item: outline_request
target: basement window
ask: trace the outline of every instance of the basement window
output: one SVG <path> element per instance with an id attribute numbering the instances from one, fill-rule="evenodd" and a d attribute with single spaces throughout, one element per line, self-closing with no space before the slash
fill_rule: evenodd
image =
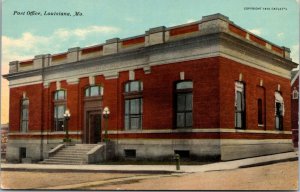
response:
<path id="1" fill-rule="evenodd" d="M 20 159 L 26 158 L 26 148 L 25 147 L 21 147 L 20 149 L 19 147 L 19 151 Z"/>
<path id="2" fill-rule="evenodd" d="M 180 157 L 181 158 L 190 158 L 190 151 L 188 150 L 174 150 L 174 154 L 178 154 Z"/>
<path id="3" fill-rule="evenodd" d="M 136 150 L 132 149 L 125 149 L 124 151 L 126 159 L 127 158 L 136 158 Z"/>

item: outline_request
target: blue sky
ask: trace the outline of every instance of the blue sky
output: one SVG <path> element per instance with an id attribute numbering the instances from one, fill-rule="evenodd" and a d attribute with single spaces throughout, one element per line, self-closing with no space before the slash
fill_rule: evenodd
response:
<path id="1" fill-rule="evenodd" d="M 3 17 L 2 22 L 2 73 L 8 73 L 8 62 L 15 60 L 29 59 L 36 55 L 49 53 L 52 54 L 66 51 L 69 48 L 78 46 L 81 47 L 103 43 L 108 39 L 116 37 L 123 38 L 142 34 L 150 28 L 164 25 L 168 27 L 194 21 L 200 20 L 203 16 L 216 13 L 220 13 L 225 15 L 236 24 L 280 46 L 285 46 L 290 48 L 292 52 L 292 57 L 295 62 L 298 62 L 299 54 L 299 0 L 183 0 L 42 0 L 2 0 Z M 24 12 L 31 11 L 37 11 L 42 13 L 56 11 L 69 12 L 72 14 L 76 11 L 82 12 L 83 16 L 72 17 L 54 16 L 43 16 L 13 15 L 14 11 Z M 2 123 L 7 122 L 7 111 L 8 95 L 7 82 L 2 79 Z M 244 10 L 244 7 L 250 7 L 285 8 L 288 10 L 265 10 Z"/>

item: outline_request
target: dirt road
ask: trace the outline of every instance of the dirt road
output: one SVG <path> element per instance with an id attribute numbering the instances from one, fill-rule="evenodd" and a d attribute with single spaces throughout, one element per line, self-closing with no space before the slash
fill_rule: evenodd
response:
<path id="1" fill-rule="evenodd" d="M 263 166 L 223 171 L 216 171 L 201 173 L 196 173 L 173 177 L 167 177 L 152 179 L 126 184 L 116 185 L 118 184 L 88 188 L 94 190 L 103 190 L 108 189 L 117 190 L 142 190 L 146 189 L 157 190 L 298 190 L 298 161 L 294 161 L 292 162 L 286 162 Z"/>
<path id="2" fill-rule="evenodd" d="M 1 171 L 1 187 L 7 189 L 62 189 L 101 190 L 187 190 L 271 190 L 298 190 L 298 161 L 292 161 L 256 167 L 238 169 L 225 171 L 216 171 L 200 173 L 169 175 L 132 174 L 102 173 L 81 173 L 67 172 L 61 173 L 31 172 Z"/>

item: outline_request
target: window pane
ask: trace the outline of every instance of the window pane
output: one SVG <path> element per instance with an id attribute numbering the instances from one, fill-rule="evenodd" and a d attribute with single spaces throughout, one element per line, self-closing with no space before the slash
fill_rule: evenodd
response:
<path id="1" fill-rule="evenodd" d="M 22 110 L 22 120 L 27 120 L 28 118 L 28 109 L 26 108 Z"/>
<path id="2" fill-rule="evenodd" d="M 129 108 L 130 100 L 125 100 L 125 114 L 129 114 Z"/>
<path id="3" fill-rule="evenodd" d="M 24 107 L 29 105 L 29 101 L 30 100 L 26 99 L 24 100 L 23 100 L 22 104 Z"/>
<path id="4" fill-rule="evenodd" d="M 142 115 L 143 111 L 143 99 L 142 98 L 138 99 L 140 100 L 140 112 Z"/>
<path id="5" fill-rule="evenodd" d="M 129 83 L 126 83 L 125 86 L 125 92 L 129 92 Z"/>
<path id="6" fill-rule="evenodd" d="M 183 113 L 177 113 L 177 124 L 176 122 L 177 127 L 184 127 L 184 120 L 185 122 L 184 118 L 185 114 Z"/>
<path id="7" fill-rule="evenodd" d="M 139 121 L 140 119 L 136 117 L 134 117 L 129 120 L 131 120 L 130 124 L 131 122 L 131 129 L 138 129 L 139 127 Z"/>
<path id="8" fill-rule="evenodd" d="M 242 111 L 242 93 L 241 92 L 237 92 L 237 98 L 236 105 L 237 105 L 236 108 L 237 106 L 236 110 L 238 111 Z"/>
<path id="9" fill-rule="evenodd" d="M 178 94 L 177 97 L 177 111 L 184 111 L 185 109 L 185 95 L 183 94 Z"/>
<path id="10" fill-rule="evenodd" d="M 190 112 L 188 113 L 186 113 L 186 127 L 192 127 L 193 118 L 192 117 L 192 113 Z"/>
<path id="11" fill-rule="evenodd" d="M 191 81 L 183 81 L 185 82 L 180 82 L 176 84 L 176 89 L 192 89 L 193 87 L 193 82 Z"/>
<path id="12" fill-rule="evenodd" d="M 139 114 L 140 112 L 140 101 L 139 103 L 140 99 L 133 99 L 131 100 L 130 101 L 130 114 Z"/>
<path id="13" fill-rule="evenodd" d="M 127 115 L 125 115 L 125 129 L 129 129 L 129 116 Z"/>
<path id="14" fill-rule="evenodd" d="M 85 95 L 86 97 L 90 96 L 90 88 L 91 87 L 85 89 Z"/>
<path id="15" fill-rule="evenodd" d="M 66 105 L 58 105 L 57 108 L 57 118 L 64 118 L 65 106 Z"/>
<path id="16" fill-rule="evenodd" d="M 65 91 L 63 90 L 58 90 L 60 91 L 56 91 L 55 96 L 55 100 L 60 100 L 65 99 Z"/>
<path id="17" fill-rule="evenodd" d="M 140 91 L 139 84 L 141 83 L 138 81 L 132 81 L 134 82 L 130 82 L 130 92 L 139 91 Z"/>
<path id="18" fill-rule="evenodd" d="M 185 110 L 191 111 L 192 109 L 192 94 L 190 93 L 188 94 L 186 94 L 186 101 L 185 106 L 186 104 Z"/>
<path id="19" fill-rule="evenodd" d="M 235 113 L 235 127 L 240 128 L 242 128 L 242 114 L 240 113 Z"/>
<path id="20" fill-rule="evenodd" d="M 64 91 L 59 91 L 58 94 L 58 99 L 64 99 L 65 98 Z"/>
<path id="21" fill-rule="evenodd" d="M 277 116 L 276 115 L 275 121 L 275 125 L 276 129 L 279 129 L 280 127 L 280 118 Z"/>
<path id="22" fill-rule="evenodd" d="M 91 95 L 89 96 L 96 96 L 100 95 L 100 93 L 99 86 L 95 86 L 91 87 Z"/>
<path id="23" fill-rule="evenodd" d="M 27 126 L 28 128 L 27 123 L 29 122 L 25 121 L 22 121 L 22 131 L 25 132 L 27 131 Z"/>

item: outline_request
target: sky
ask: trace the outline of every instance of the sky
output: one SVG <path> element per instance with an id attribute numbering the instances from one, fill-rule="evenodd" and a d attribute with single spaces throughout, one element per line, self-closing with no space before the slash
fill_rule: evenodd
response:
<path id="1" fill-rule="evenodd" d="M 280 46 L 284 46 L 291 49 L 291 56 L 294 62 L 299 63 L 299 0 L 42 0 L 2 0 L 2 74 L 8 74 L 8 64 L 10 61 L 31 59 L 36 55 L 45 54 L 53 54 L 67 51 L 68 48 L 77 47 L 82 47 L 104 43 L 108 39 L 117 37 L 124 38 L 143 34 L 150 28 L 161 26 L 169 27 L 199 20 L 204 16 L 217 13 L 225 15 L 236 24 L 245 29 L 263 38 Z M 1 123 L 8 123 L 8 111 L 9 95 L 8 82 L 2 78 L 1 81 Z M 46 12 L 70 12 L 72 16 L 48 16 L 42 15 Z M 246 10 L 245 7 L 260 7 L 260 10 Z M 41 13 L 41 15 L 27 15 L 35 11 Z M 73 16 L 75 12 L 80 12 L 82 16 Z M 283 8 L 280 10 L 272 10 L 272 8 Z M 262 10 L 262 8 L 266 8 L 270 10 Z"/>

